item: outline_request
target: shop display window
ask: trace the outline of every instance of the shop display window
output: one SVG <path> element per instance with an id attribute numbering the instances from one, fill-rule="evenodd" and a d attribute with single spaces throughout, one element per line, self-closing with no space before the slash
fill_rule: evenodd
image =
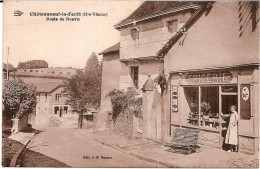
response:
<path id="1" fill-rule="evenodd" d="M 184 92 L 188 105 L 188 113 L 189 111 L 188 117 L 187 119 L 189 124 L 199 126 L 199 94 L 199 88 L 197 87 L 186 87 L 184 88 Z"/>
<path id="2" fill-rule="evenodd" d="M 213 128 L 219 128 L 219 88 L 218 86 L 214 86 L 210 87 L 201 87 L 201 101 L 200 105 L 201 109 L 201 115 L 200 113 L 201 119 L 201 126 L 203 126 Z"/>
<path id="3" fill-rule="evenodd" d="M 225 124 L 228 124 L 228 119 L 221 118 L 219 113 L 221 112 L 225 115 L 226 114 L 230 114 L 229 108 L 232 104 L 237 106 L 237 96 L 238 86 L 206 86 L 188 87 L 184 87 L 184 93 L 185 99 L 183 108 L 184 110 L 183 116 L 187 120 L 186 124 L 204 128 L 213 129 L 219 129 L 221 126 L 225 128 Z M 220 109 L 221 106 L 221 111 Z"/>

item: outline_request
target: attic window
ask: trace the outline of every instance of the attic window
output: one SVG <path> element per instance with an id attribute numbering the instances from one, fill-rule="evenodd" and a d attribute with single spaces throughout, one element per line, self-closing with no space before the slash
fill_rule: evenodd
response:
<path id="1" fill-rule="evenodd" d="M 135 40 L 139 39 L 139 34 L 137 30 L 135 29 L 130 29 L 130 34 L 133 40 Z"/>
<path id="2" fill-rule="evenodd" d="M 177 19 L 173 19 L 175 20 L 167 21 L 168 32 L 169 31 L 171 33 L 177 32 L 178 24 L 178 20 Z"/>

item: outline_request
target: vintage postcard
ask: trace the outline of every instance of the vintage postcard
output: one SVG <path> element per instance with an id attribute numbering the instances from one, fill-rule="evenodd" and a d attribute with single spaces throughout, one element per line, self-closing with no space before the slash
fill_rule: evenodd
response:
<path id="1" fill-rule="evenodd" d="M 3 4 L 2 84 L 2 167 L 26 167 L 123 168 L 259 168 L 259 163 L 259 49 L 259 1 L 128 1 L 46 0 L 5 0 Z"/>

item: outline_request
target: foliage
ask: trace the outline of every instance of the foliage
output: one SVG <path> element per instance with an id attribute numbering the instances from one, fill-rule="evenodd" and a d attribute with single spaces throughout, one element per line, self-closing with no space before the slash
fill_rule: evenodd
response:
<path id="1" fill-rule="evenodd" d="M 155 83 L 159 85 L 160 85 L 161 89 L 166 83 L 166 75 L 164 70 L 163 67 L 160 67 L 158 76 L 155 78 Z"/>
<path id="2" fill-rule="evenodd" d="M 110 97 L 113 110 L 113 119 L 117 119 L 116 118 L 120 113 L 128 111 L 129 112 L 134 114 L 138 117 L 142 117 L 142 99 L 143 98 L 135 96 L 137 95 L 135 88 L 128 88 L 126 92 L 124 90 L 120 90 L 114 89 L 106 95 Z"/>
<path id="3" fill-rule="evenodd" d="M 96 55 L 92 54 L 88 60 L 86 66 L 85 71 L 79 70 L 77 70 L 75 75 L 65 81 L 65 85 L 66 85 L 63 92 L 67 97 L 67 103 L 72 106 L 73 111 L 79 113 L 79 128 L 83 127 L 82 126 L 82 114 L 84 109 L 91 108 L 96 108 L 96 109 L 100 107 L 101 93 L 101 66 L 97 59 Z"/>
<path id="4" fill-rule="evenodd" d="M 14 70 L 15 69 L 13 65 L 9 63 L 8 64 L 8 69 L 10 70 Z M 3 65 L 3 68 L 7 69 L 7 64 L 5 63 L 3 63 L 2 67 Z"/>
<path id="5" fill-rule="evenodd" d="M 18 69 L 28 69 L 43 68 L 48 68 L 48 63 L 46 61 L 42 60 L 29 60 L 31 61 L 23 62 L 19 62 L 17 68 Z"/>
<path id="6" fill-rule="evenodd" d="M 3 102 L 5 109 L 5 115 L 7 116 L 11 116 L 15 115 L 22 116 L 26 114 L 28 114 L 32 112 L 34 107 L 36 103 L 36 87 L 32 86 L 34 85 L 24 83 L 23 81 L 19 79 L 20 80 L 14 81 L 12 81 L 6 84 L 5 85 L 3 91 Z"/>
<path id="7" fill-rule="evenodd" d="M 211 107 L 209 103 L 207 102 L 202 102 L 201 105 L 201 111 L 207 113 L 210 111 Z"/>

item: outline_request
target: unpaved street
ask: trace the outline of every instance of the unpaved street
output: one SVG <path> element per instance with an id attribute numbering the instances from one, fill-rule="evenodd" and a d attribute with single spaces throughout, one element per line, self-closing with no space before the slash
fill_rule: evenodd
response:
<path id="1" fill-rule="evenodd" d="M 42 130 L 38 135 L 37 133 L 28 145 L 29 150 L 40 153 L 49 157 L 57 160 L 69 166 L 74 167 L 162 167 L 157 164 L 146 162 L 124 153 L 109 147 L 103 145 L 97 142 L 92 138 L 87 136 L 83 136 L 73 132 L 73 131 L 63 128 L 58 128 L 53 127 Z M 38 166 L 42 166 L 39 163 Z M 23 160 L 26 161 L 26 159 Z"/>

